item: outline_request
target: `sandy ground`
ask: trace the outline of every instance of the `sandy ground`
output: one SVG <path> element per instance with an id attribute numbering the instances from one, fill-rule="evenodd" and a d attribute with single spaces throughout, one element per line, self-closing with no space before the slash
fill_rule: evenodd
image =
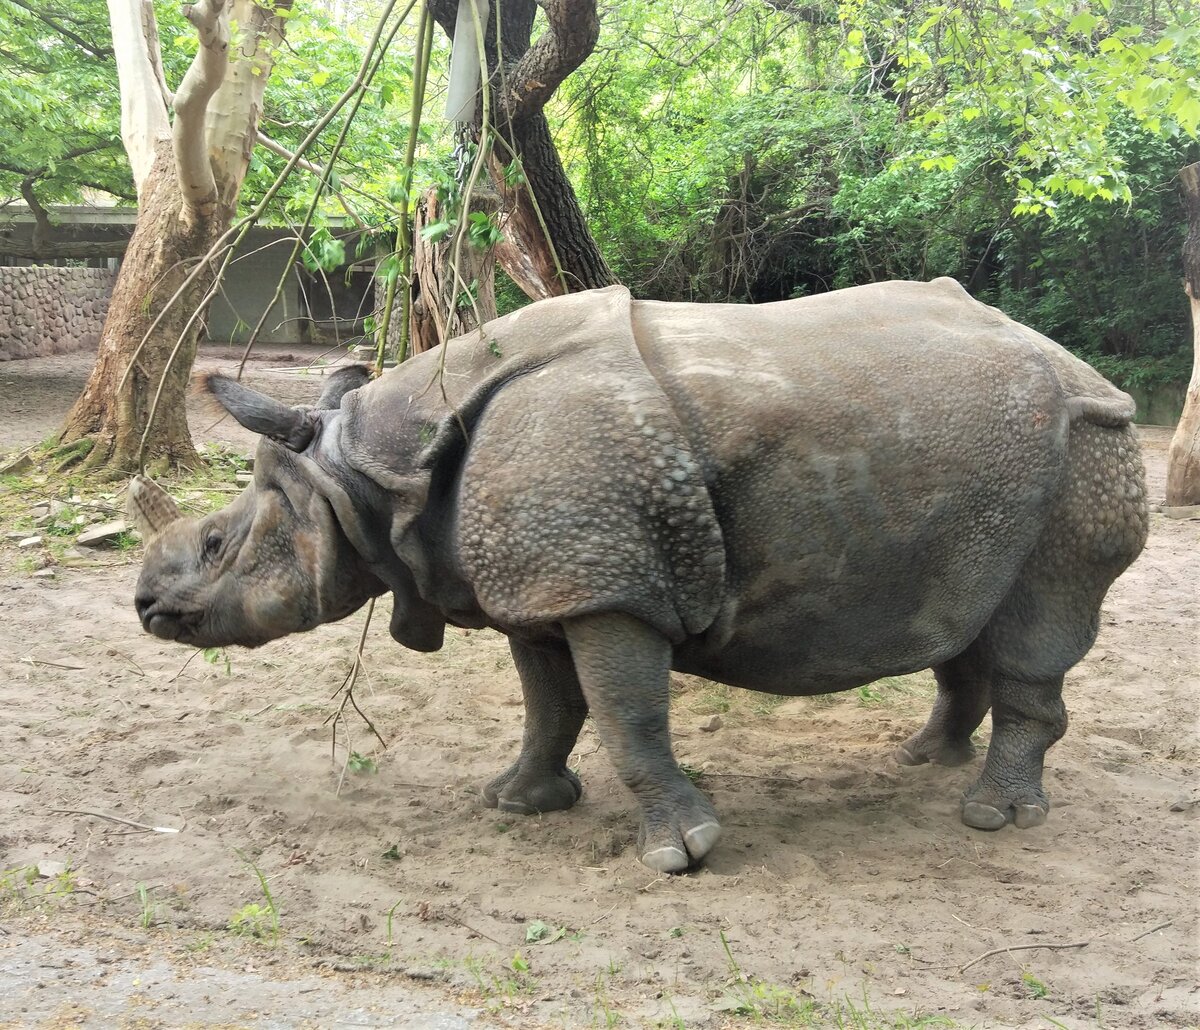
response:
<path id="1" fill-rule="evenodd" d="M 391 642 L 382 611 L 369 628 L 357 700 L 390 745 L 384 750 L 355 715 L 339 733 L 331 759 L 330 701 L 350 663 L 364 615 L 253 651 L 233 650 L 211 662 L 141 633 L 131 606 L 137 555 L 109 555 L 94 566 L 55 566 L 54 578 L 35 578 L 31 567 L 49 559 L 0 548 L 0 1025 L 518 1026 L 727 1026 L 769 1017 L 791 1025 L 907 1026 L 920 1017 L 944 1017 L 959 1026 L 1180 1027 L 1200 1025 L 1197 907 L 1200 524 L 1155 516 L 1147 552 L 1110 592 L 1098 645 L 1068 678 L 1069 734 L 1048 755 L 1051 821 L 1037 830 L 980 834 L 958 822 L 958 797 L 977 769 L 899 768 L 890 750 L 925 719 L 933 684 L 923 675 L 829 698 L 777 700 L 679 678 L 674 719 L 677 753 L 721 811 L 726 834 L 704 869 L 685 877 L 655 878 L 634 857 L 635 809 L 588 724 L 575 755 L 586 793 L 574 810 L 528 820 L 481 808 L 478 785 L 512 760 L 521 735 L 519 685 L 502 638 L 452 630 L 442 653 L 418 656 Z M 6 409 L 0 451 L 47 436 L 83 383 L 87 363 L 71 357 L 0 365 Z M 320 384 L 288 371 L 303 355 L 273 354 L 250 378 L 288 400 L 314 396 Z M 1162 494 L 1167 432 L 1145 430 L 1152 498 Z M 71 872 L 27 881 L 27 868 L 51 860 Z M 265 877 L 279 918 L 275 940 L 256 869 Z M 179 832 L 148 832 L 87 813 L 100 813 Z M 235 916 L 266 939 L 228 929 Z M 723 723 L 714 733 L 699 728 L 716 712 Z M 70 484 L 46 484 L 47 495 L 67 494 Z M 226 423 L 215 432 L 245 441 Z"/>

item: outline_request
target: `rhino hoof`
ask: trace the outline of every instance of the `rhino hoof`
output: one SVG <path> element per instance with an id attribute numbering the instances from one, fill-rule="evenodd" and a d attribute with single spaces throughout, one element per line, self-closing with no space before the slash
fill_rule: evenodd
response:
<path id="1" fill-rule="evenodd" d="M 895 749 L 894 757 L 897 763 L 904 766 L 917 766 L 925 764 L 929 761 L 928 757 L 921 753 L 910 750 L 907 744 L 902 744 Z"/>
<path id="2" fill-rule="evenodd" d="M 1014 822 L 1017 828 L 1022 829 L 1031 828 L 1046 823 L 1048 812 L 1046 808 L 1039 804 L 1020 803 L 1014 805 Z"/>
<path id="3" fill-rule="evenodd" d="M 485 786 L 482 792 L 485 804 L 504 812 L 525 815 L 533 815 L 570 808 L 578 801 L 582 794 L 582 785 L 577 776 L 566 768 L 557 773 L 546 773 L 536 776 L 523 773 L 518 763 Z"/>
<path id="4" fill-rule="evenodd" d="M 943 739 L 931 743 L 921 739 L 922 734 L 917 734 L 897 747 L 893 756 L 899 765 L 916 766 L 932 762 L 941 766 L 954 767 L 970 763 L 975 757 L 975 749 L 969 740 L 960 742 Z"/>
<path id="5" fill-rule="evenodd" d="M 993 831 L 1003 828 L 1008 822 L 1008 814 L 996 807 L 986 803 L 974 801 L 967 801 L 963 804 L 961 816 L 963 823 L 977 829 Z"/>
<path id="6" fill-rule="evenodd" d="M 962 820 L 966 825 L 983 830 L 998 830 L 1011 821 L 1018 829 L 1026 829 L 1045 824 L 1048 814 L 1048 804 L 1042 801 L 1033 801 L 1012 802 L 1006 810 L 995 805 L 979 801 L 964 801 L 962 812 Z"/>
<path id="7" fill-rule="evenodd" d="M 649 840 L 643 840 L 640 861 L 649 868 L 659 873 L 681 873 L 698 864 L 714 847 L 721 835 L 721 828 L 717 820 L 707 819 L 683 831 L 680 837 L 676 837 L 682 845 L 671 843 L 660 843 L 656 846 Z"/>
<path id="8" fill-rule="evenodd" d="M 643 853 L 641 857 L 641 862 L 654 871 L 665 873 L 676 873 L 685 871 L 691 863 L 689 856 L 684 850 L 673 846 L 662 846 Z"/>

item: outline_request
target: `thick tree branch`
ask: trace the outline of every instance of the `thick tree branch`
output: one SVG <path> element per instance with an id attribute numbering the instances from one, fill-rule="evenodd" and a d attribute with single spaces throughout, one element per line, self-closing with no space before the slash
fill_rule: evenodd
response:
<path id="1" fill-rule="evenodd" d="M 121 100 L 121 134 L 139 196 L 154 160 L 156 143 L 169 138 L 171 130 L 166 107 L 160 92 L 155 67 L 161 62 L 158 54 L 151 54 L 150 38 L 145 25 L 155 25 L 152 0 L 108 0 L 113 37 L 113 48 L 116 56 Z M 157 41 L 156 30 L 152 38 Z"/>
<path id="2" fill-rule="evenodd" d="M 209 217 L 215 210 L 218 199 L 217 187 L 209 157 L 205 121 L 209 102 L 221 87 L 228 63 L 230 35 L 225 0 L 201 0 L 197 4 L 184 7 L 185 17 L 196 29 L 200 45 L 175 97 L 175 117 L 172 136 L 178 174 L 186 211 L 190 219 Z"/>
<path id="3" fill-rule="evenodd" d="M 219 202 L 223 205 L 234 205 L 247 170 L 255 141 L 258 121 L 264 106 L 264 96 L 276 53 L 283 41 L 285 21 L 277 12 L 289 10 L 292 0 L 279 0 L 271 6 L 261 6 L 254 0 L 224 0 L 228 9 L 226 20 L 238 26 L 238 43 L 230 51 L 223 81 L 207 108 L 205 124 L 207 152 L 216 185 Z"/>
<path id="4" fill-rule="evenodd" d="M 71 41 L 97 59 L 106 59 L 114 56 L 114 49 L 100 45 L 83 38 L 50 16 L 47 12 L 40 10 L 25 0 L 10 0 L 14 5 L 24 9 L 40 21 L 63 37 Z"/>
<path id="5" fill-rule="evenodd" d="M 497 101 L 496 122 L 518 121 L 540 111 L 562 81 L 592 53 L 600 32 L 596 0 L 536 0 L 503 0 L 504 31 L 502 60 L 505 64 L 504 81 L 507 88 L 506 95 L 493 94 Z M 453 40 L 458 0 L 430 0 L 431 14 Z M 545 12 L 548 27 L 531 47 L 523 49 L 520 41 L 528 41 L 537 6 Z M 495 59 L 494 13 L 489 15 L 486 35 L 490 58 Z"/>
<path id="6" fill-rule="evenodd" d="M 35 224 L 32 241 L 34 247 L 44 243 L 53 230 L 48 213 L 39 201 L 33 189 L 36 176 L 26 176 L 20 185 L 20 192 L 35 220 Z"/>
<path id="7" fill-rule="evenodd" d="M 585 61 L 594 48 L 600 31 L 596 0 L 540 0 L 539 5 L 547 15 L 548 27 L 507 75 L 507 95 L 500 99 L 506 121 L 515 121 L 541 110 L 562 81 Z"/>

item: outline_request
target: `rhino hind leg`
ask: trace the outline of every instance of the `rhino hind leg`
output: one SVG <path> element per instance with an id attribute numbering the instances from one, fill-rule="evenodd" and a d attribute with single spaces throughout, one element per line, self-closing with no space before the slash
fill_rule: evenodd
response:
<path id="1" fill-rule="evenodd" d="M 932 712 L 924 728 L 897 747 L 895 757 L 899 764 L 913 766 L 931 762 L 945 766 L 956 766 L 968 763 L 976 756 L 971 736 L 981 723 L 991 704 L 992 669 L 978 647 L 973 644 L 967 651 L 933 668 L 938 688 Z"/>
<path id="2" fill-rule="evenodd" d="M 482 788 L 485 803 L 506 812 L 529 815 L 565 809 L 575 804 L 583 794 L 579 778 L 565 766 L 588 711 L 569 652 L 561 643 L 542 648 L 510 638 L 510 646 L 522 685 L 526 711 L 526 718 L 521 752 L 516 763 Z"/>
<path id="3" fill-rule="evenodd" d="M 721 833 L 713 804 L 683 774 L 672 753 L 668 728 L 670 644 L 661 634 L 633 617 L 615 613 L 579 617 L 564 625 L 584 693 L 603 742 L 622 781 L 635 796 L 643 817 L 638 840 L 639 860 L 656 872 L 677 873 L 695 865 L 714 847 Z"/>
<path id="4" fill-rule="evenodd" d="M 996 830 L 1011 822 L 1019 828 L 1028 828 L 1045 823 L 1050 805 L 1042 784 L 1044 757 L 1049 747 L 1065 734 L 1067 717 L 1061 694 L 1063 678 L 1059 676 L 1042 682 L 1025 682 L 1013 677 L 999 676 L 994 683 L 992 740 L 981 776 L 963 797 L 962 822 L 977 829 Z"/>
<path id="5" fill-rule="evenodd" d="M 1147 516 L 1142 466 L 1134 435 L 1128 426 L 1114 428 L 1078 422 L 1072 424 L 1065 488 L 1047 522 L 1045 532 L 1006 597 L 987 624 L 975 646 L 992 667 L 992 736 L 981 777 L 963 796 L 962 821 L 979 829 L 997 829 L 1011 821 L 1020 829 L 1038 825 L 1046 820 L 1050 805 L 1041 783 L 1045 751 L 1065 733 L 1068 720 L 1062 697 L 1063 675 L 1089 652 L 1098 631 L 1100 606 L 1110 585 L 1138 555 L 1146 539 Z"/>

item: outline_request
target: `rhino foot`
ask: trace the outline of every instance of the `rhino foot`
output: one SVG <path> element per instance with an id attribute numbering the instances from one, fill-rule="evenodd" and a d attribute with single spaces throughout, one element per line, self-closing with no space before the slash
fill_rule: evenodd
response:
<path id="1" fill-rule="evenodd" d="M 963 741 L 929 737 L 922 731 L 914 735 L 897 747 L 894 756 L 899 765 L 916 766 L 931 762 L 935 764 L 950 767 L 967 764 L 975 758 L 976 752 L 969 739 Z"/>
<path id="2" fill-rule="evenodd" d="M 486 806 L 514 814 L 531 815 L 570 808 L 582 797 L 582 785 L 578 777 L 566 767 L 556 771 L 544 770 L 534 773 L 522 768 L 518 761 L 506 771 L 485 785 L 482 791 Z"/>
<path id="3" fill-rule="evenodd" d="M 1010 823 L 1022 830 L 1046 823 L 1050 804 L 1041 790 L 1026 792 L 1019 796 L 1011 798 L 995 791 L 982 789 L 977 786 L 966 792 L 963 799 L 961 817 L 964 824 L 981 830 L 997 830 Z"/>
<path id="4" fill-rule="evenodd" d="M 721 829 L 712 805 L 698 790 L 683 805 L 671 806 L 664 802 L 661 806 L 648 806 L 644 808 L 644 819 L 639 835 L 639 850 L 641 862 L 654 871 L 664 873 L 680 873 L 699 863 L 718 841 Z"/>

